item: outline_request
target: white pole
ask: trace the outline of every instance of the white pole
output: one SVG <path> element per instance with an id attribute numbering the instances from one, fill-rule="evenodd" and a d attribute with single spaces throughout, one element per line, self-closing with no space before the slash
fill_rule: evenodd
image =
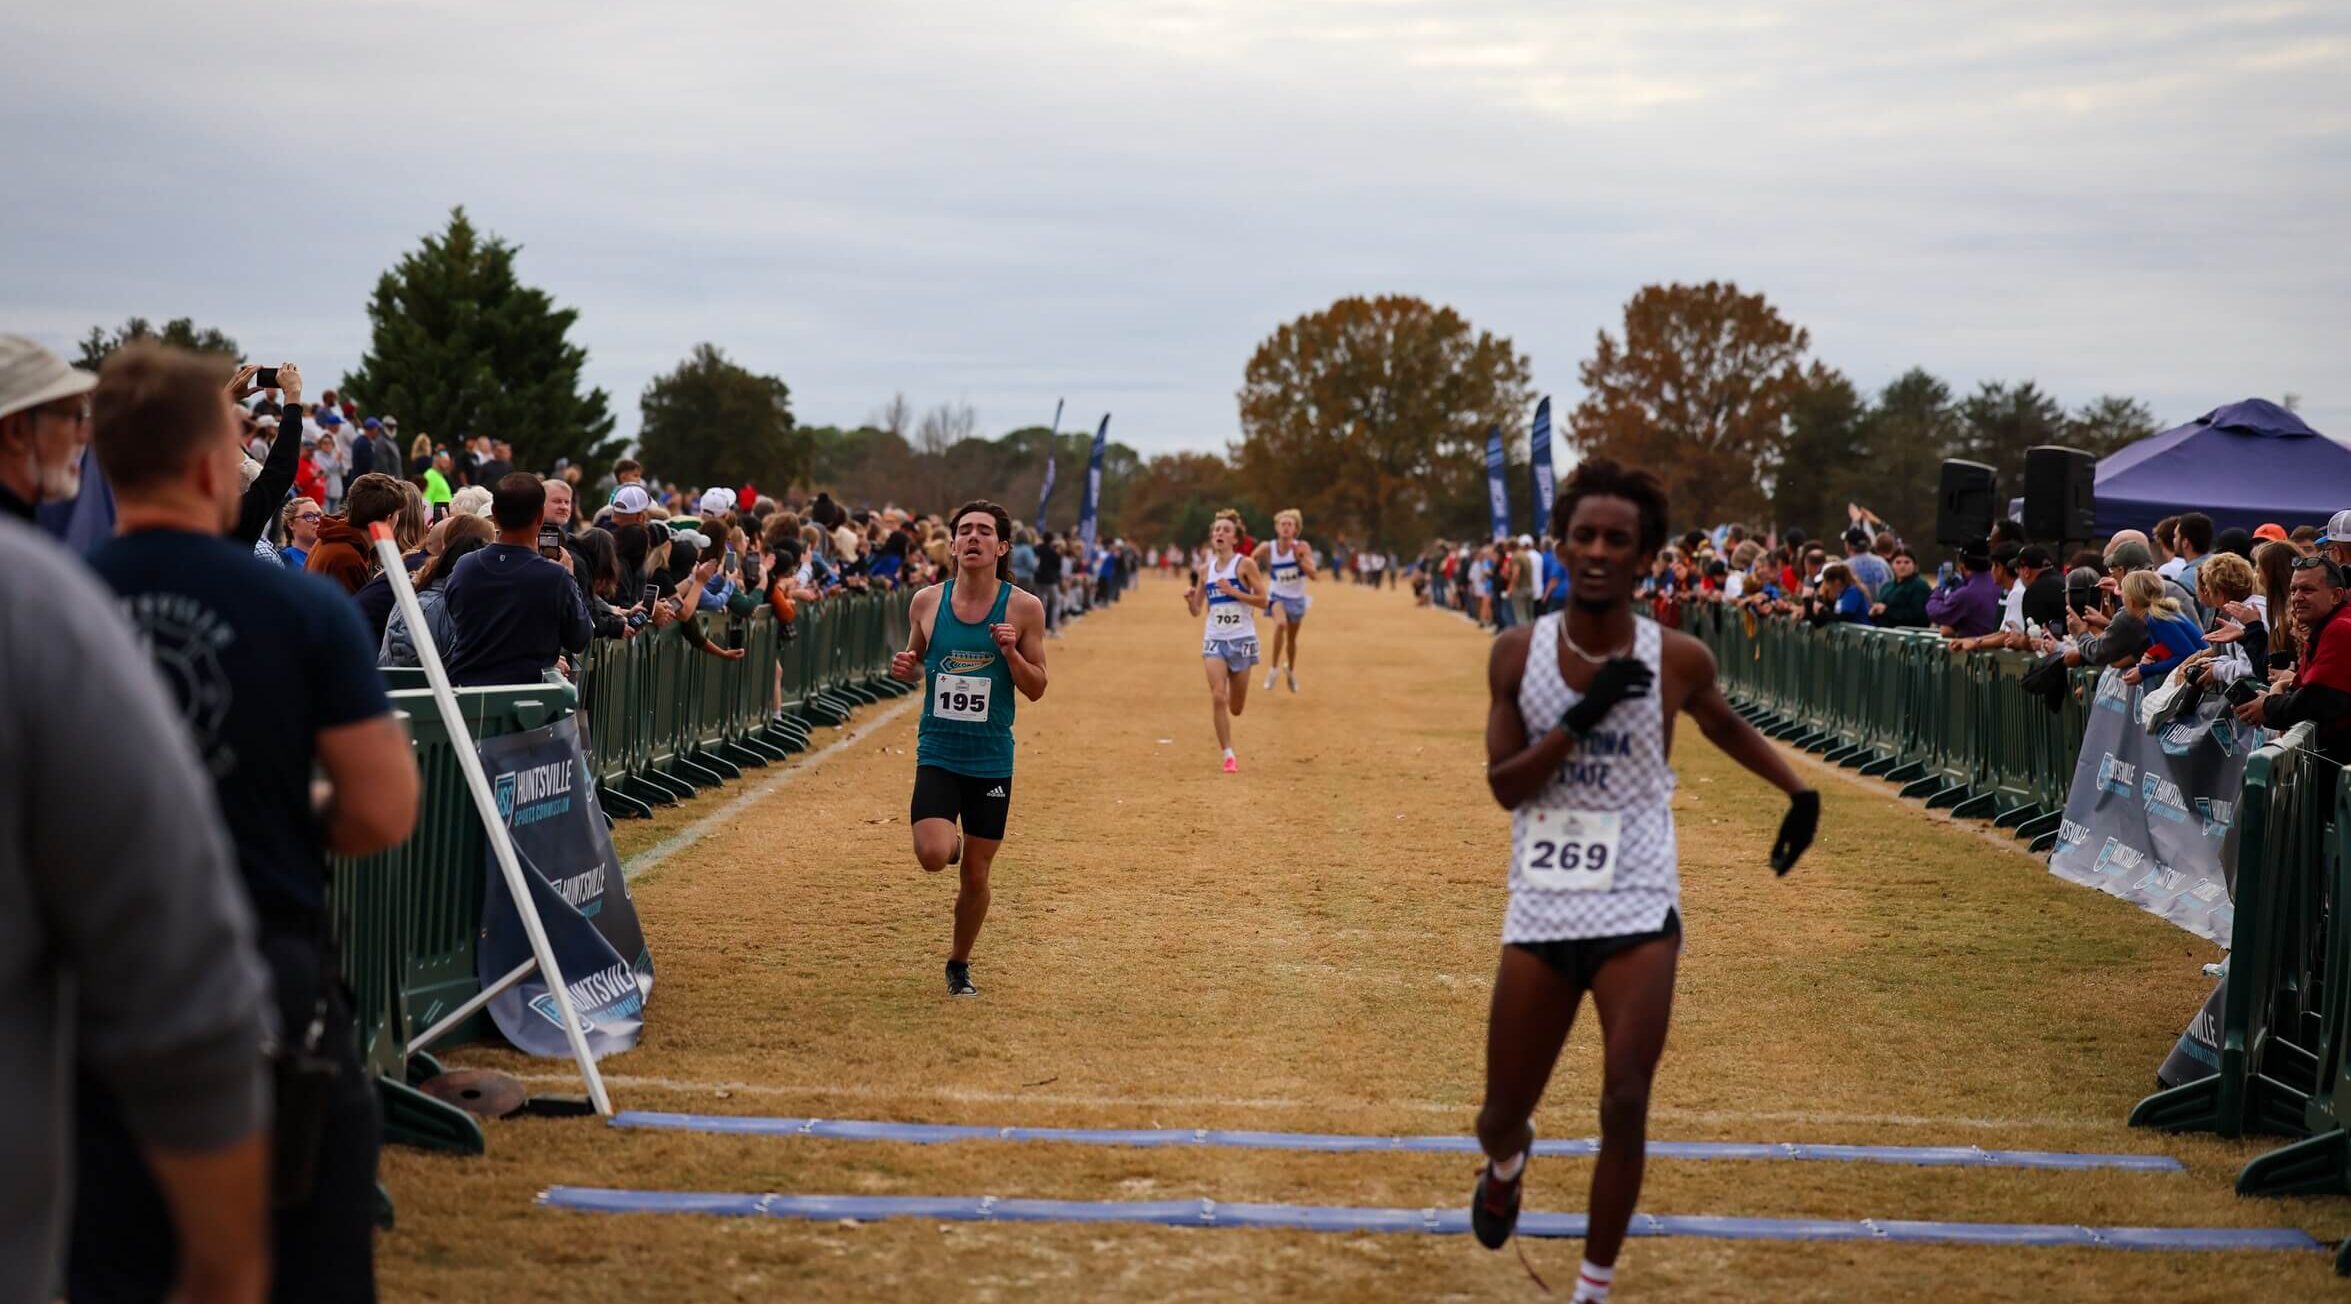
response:
<path id="1" fill-rule="evenodd" d="M 545 978 L 574 1057 L 598 1114 L 609 1117 L 614 1111 L 578 1020 L 561 971 L 554 957 L 504 820 L 500 817 L 489 784 L 388 525 L 380 521 L 370 526 L 370 533 L 454 747 L 456 756 L 539 967 Z"/>
<path id="2" fill-rule="evenodd" d="M 527 958 L 506 974 L 468 999 L 430 1027 L 415 1036 L 405 1047 L 405 1055 L 413 1055 L 425 1049 L 489 1003 L 537 970 L 537 959 Z"/>

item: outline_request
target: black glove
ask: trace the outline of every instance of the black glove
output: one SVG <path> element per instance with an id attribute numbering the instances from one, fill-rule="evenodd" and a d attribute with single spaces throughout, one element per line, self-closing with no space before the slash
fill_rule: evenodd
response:
<path id="1" fill-rule="evenodd" d="M 1806 790 L 1794 794 L 1770 855 L 1770 863 L 1776 875 L 1785 876 L 1812 842 L 1817 829 L 1820 809 L 1819 795 L 1816 791 Z"/>
<path id="2" fill-rule="evenodd" d="M 1618 657 L 1608 661 L 1601 666 L 1578 702 L 1563 714 L 1560 726 L 1580 739 L 1594 727 L 1620 702 L 1646 696 L 1653 681 L 1653 672 L 1645 663 L 1630 657 Z"/>

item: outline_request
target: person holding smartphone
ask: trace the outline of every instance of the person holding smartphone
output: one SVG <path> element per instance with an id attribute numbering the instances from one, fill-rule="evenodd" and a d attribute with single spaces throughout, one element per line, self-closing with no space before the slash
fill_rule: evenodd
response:
<path id="1" fill-rule="evenodd" d="M 444 650 L 452 684 L 461 687 L 538 682 L 563 653 L 584 652 L 594 633 L 588 610 L 573 576 L 573 557 L 557 542 L 552 559 L 540 551 L 546 493 L 540 479 L 527 473 L 510 473 L 494 486 L 491 516 L 497 539 L 493 544 L 463 559 L 450 574 L 445 598 L 453 630 L 452 647 Z"/>

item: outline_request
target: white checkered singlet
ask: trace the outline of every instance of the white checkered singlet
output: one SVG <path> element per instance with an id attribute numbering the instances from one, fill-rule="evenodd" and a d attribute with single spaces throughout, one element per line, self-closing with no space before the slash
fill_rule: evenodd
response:
<path id="1" fill-rule="evenodd" d="M 1656 931 L 1679 902 L 1678 866 L 1670 803 L 1676 780 L 1665 759 L 1660 685 L 1654 684 L 1649 695 L 1619 703 L 1578 746 L 1538 796 L 1513 811 L 1510 897 L 1503 930 L 1504 943 L 1601 938 Z M 1526 884 L 1516 868 L 1538 808 L 1548 806 L 1621 813 L 1621 828 L 1613 886 L 1607 891 L 1541 890 Z M 1550 729 L 1581 696 L 1564 682 L 1559 664 L 1564 634 L 1562 613 L 1552 613 L 1535 622 L 1517 703 L 1530 736 Z M 1633 655 L 1660 677 L 1662 630 L 1654 621 L 1637 618 Z"/>

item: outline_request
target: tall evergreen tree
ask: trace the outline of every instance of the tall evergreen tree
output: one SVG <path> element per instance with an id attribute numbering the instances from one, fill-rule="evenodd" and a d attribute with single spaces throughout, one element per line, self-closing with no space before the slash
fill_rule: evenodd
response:
<path id="1" fill-rule="evenodd" d="M 1958 454 L 1963 432 L 1949 384 L 1916 366 L 1884 386 L 1862 424 L 1860 450 L 1854 461 L 1861 474 L 1847 490 L 1849 498 L 1877 513 L 1884 522 L 1921 551 L 1923 562 L 1932 546 L 1941 462 Z"/>
<path id="2" fill-rule="evenodd" d="M 2000 501 L 2023 494 L 2025 451 L 2033 446 L 2062 443 L 2069 423 L 2063 406 L 2029 380 L 2015 385 L 1992 381 L 1981 382 L 1977 393 L 1964 400 L 1959 409 L 1965 426 L 1962 456 L 1992 466 L 1998 475 L 1997 490 Z"/>
<path id="3" fill-rule="evenodd" d="M 566 340 L 578 312 L 555 307 L 548 293 L 520 283 L 514 266 L 519 247 L 476 230 L 461 206 L 453 210 L 448 225 L 380 278 L 368 308 L 373 330 L 371 347 L 341 387 L 371 412 L 396 414 L 409 438 L 423 432 L 446 444 L 480 432 L 513 444 L 517 469 L 547 470 L 559 456 L 582 465 L 592 478 L 618 453 L 607 396 L 601 389 L 580 390 L 586 350 Z"/>
<path id="4" fill-rule="evenodd" d="M 2068 419 L 2063 442 L 2102 458 L 2158 431 L 2158 423 L 2152 411 L 2143 403 L 2127 396 L 2105 395 L 2085 405 Z"/>
<path id="5" fill-rule="evenodd" d="M 649 382 L 640 399 L 642 419 L 638 454 L 658 477 L 685 485 L 740 485 L 748 481 L 777 494 L 808 479 L 814 464 L 814 440 L 794 426 L 787 385 L 779 378 L 755 373 L 731 360 L 714 344 L 702 343 L 674 370 Z"/>
<path id="6" fill-rule="evenodd" d="M 96 371 L 111 353 L 129 342 L 152 339 L 171 346 L 238 359 L 242 356 L 236 341 L 216 328 L 199 328 L 187 317 L 172 319 L 157 330 L 146 318 L 134 316 L 110 333 L 95 325 L 80 343 L 78 365 L 87 370 Z"/>
<path id="7" fill-rule="evenodd" d="M 1804 386 L 1789 400 L 1787 433 L 1780 454 L 1772 498 L 1772 511 L 1779 528 L 1800 527 L 1813 537 L 1827 537 L 1845 528 L 1846 508 L 1862 478 L 1861 451 L 1865 405 L 1852 383 L 1842 374 L 1815 361 L 1806 375 Z"/>

